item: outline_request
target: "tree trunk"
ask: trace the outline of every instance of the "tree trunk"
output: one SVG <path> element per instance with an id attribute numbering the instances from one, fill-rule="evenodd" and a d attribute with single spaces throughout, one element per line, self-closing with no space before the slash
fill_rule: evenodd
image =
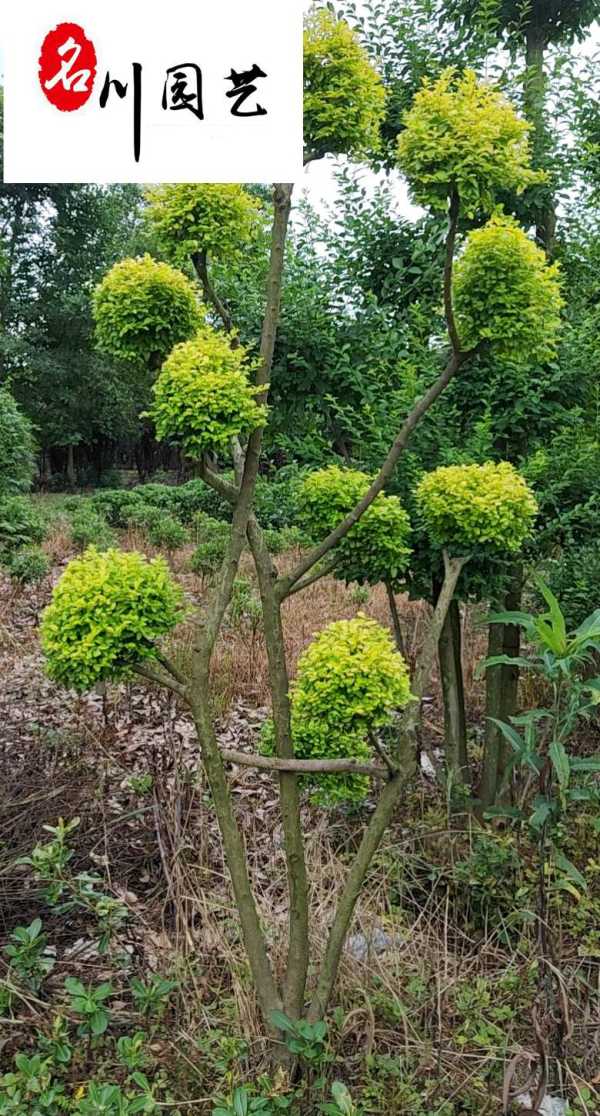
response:
<path id="1" fill-rule="evenodd" d="M 67 452 L 66 475 L 68 483 L 71 487 L 75 487 L 76 483 L 76 477 L 74 459 L 74 448 L 72 444 L 69 444 L 67 448 Z"/>
<path id="2" fill-rule="evenodd" d="M 492 723 L 490 717 L 508 724 L 517 711 L 519 672 L 518 667 L 502 665 L 490 668 L 487 672 L 486 697 L 486 723 L 484 757 L 480 794 L 483 807 L 494 805 L 498 798 L 511 750 L 496 724 Z M 507 655 L 515 658 L 520 652 L 520 628 L 515 625 L 492 624 L 489 629 L 488 656 Z M 503 611 L 520 611 L 523 585 L 523 573 L 521 565 L 514 567 L 512 584 L 500 606 Z"/>
<path id="3" fill-rule="evenodd" d="M 460 607 L 458 602 L 455 598 L 450 605 L 440 637 L 438 645 L 438 655 L 444 707 L 445 751 L 446 770 L 448 781 L 450 786 L 469 785 L 469 768 L 467 750 L 467 735 L 462 655 L 462 641 Z"/>
<path id="4" fill-rule="evenodd" d="M 524 114 L 532 126 L 533 165 L 537 168 L 543 167 L 548 160 L 549 133 L 546 122 L 545 108 L 547 84 L 544 66 L 547 43 L 544 31 L 533 20 L 528 23 L 526 30 L 526 73 L 524 87 Z M 556 208 L 552 194 L 544 195 L 543 203 L 536 215 L 536 240 L 550 256 L 553 251 L 556 228 Z"/>

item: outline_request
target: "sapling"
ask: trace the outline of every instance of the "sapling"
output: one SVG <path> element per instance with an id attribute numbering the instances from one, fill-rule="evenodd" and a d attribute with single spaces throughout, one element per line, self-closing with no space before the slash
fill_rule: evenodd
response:
<path id="1" fill-rule="evenodd" d="M 337 727 L 331 724 L 331 752 L 324 735 L 311 759 L 295 754 L 295 725 L 306 741 L 303 711 L 319 700 L 310 673 L 322 684 L 333 639 L 323 632 L 309 650 L 294 692 L 290 688 L 283 633 L 282 607 L 287 598 L 317 581 L 338 558 L 354 561 L 354 543 L 370 520 L 385 537 L 389 515 L 397 529 L 398 572 L 407 548 L 407 521 L 399 504 L 383 494 L 414 429 L 454 377 L 465 370 L 482 346 L 496 341 L 482 336 L 471 346 L 460 337 L 453 306 L 453 268 L 461 213 L 472 211 L 473 197 L 460 171 L 464 157 L 470 157 L 469 182 L 477 182 L 477 199 L 486 199 L 495 188 L 531 182 L 525 128 L 507 102 L 470 82 L 465 90 L 449 81 L 442 98 L 466 99 L 482 106 L 474 136 L 467 128 L 454 137 L 454 156 L 438 167 L 435 190 L 429 190 L 436 206 L 449 210 L 442 292 L 449 340 L 440 374 L 407 414 L 377 475 L 361 481 L 352 507 L 342 507 L 335 522 L 323 523 L 323 534 L 288 573 L 278 574 L 254 506 L 280 303 L 292 186 L 278 183 L 273 190 L 273 220 L 263 328 L 257 355 L 250 360 L 232 330 L 227 309 L 214 294 L 205 266 L 196 269 L 205 295 L 224 331 L 205 327 L 164 359 L 155 384 L 153 412 L 160 432 L 196 461 L 203 479 L 231 508 L 231 523 L 223 562 L 196 618 L 190 667 L 180 669 L 159 650 L 158 640 L 174 629 L 182 613 L 180 598 L 163 565 L 147 565 L 140 556 L 91 553 L 66 570 L 42 623 L 43 641 L 51 674 L 65 684 L 83 690 L 101 678 L 117 680 L 137 672 L 178 696 L 192 717 L 219 827 L 253 980 L 267 1030 L 281 1036 L 279 1011 L 297 1027 L 302 1019 L 313 1028 L 323 1017 L 330 1003 L 345 939 L 362 885 L 416 763 L 416 733 L 440 633 L 468 554 L 444 551 L 445 577 L 410 686 L 405 664 L 386 633 L 359 618 L 345 633 L 350 641 L 359 633 L 358 656 L 374 656 L 364 709 L 355 704 L 356 726 L 348 724 L 348 746 L 371 742 L 369 762 L 332 754 Z M 221 748 L 210 703 L 210 671 L 216 644 L 232 598 L 242 552 L 250 546 L 260 591 L 272 700 L 273 756 L 233 754 Z M 368 774 L 380 791 L 335 907 L 322 958 L 316 958 L 314 985 L 307 989 L 309 954 L 309 901 L 300 807 L 300 776 L 348 776 Z M 314 59 L 307 116 L 307 153 L 370 150 L 382 116 L 381 81 L 351 30 L 326 13 L 308 26 Z M 244 763 L 274 772 L 279 783 L 289 901 L 287 956 L 281 976 L 274 968 L 251 886 L 249 865 L 227 778 L 226 763 Z M 207 265 L 215 194 L 197 191 L 188 251 L 192 260 Z M 363 79 L 359 87 L 360 112 L 335 112 L 337 92 L 356 75 L 358 63 Z M 173 186 L 168 195 L 169 217 L 163 229 L 177 230 L 176 212 L 189 213 L 189 191 Z M 157 351 L 157 322 L 149 313 L 141 343 L 142 355 Z M 384 747 L 376 738 L 394 711 L 400 718 L 390 746 Z M 405 165 L 413 186 L 421 170 L 413 147 Z M 216 464 L 228 450 L 234 474 L 223 477 Z M 231 242 L 227 204 L 223 205 L 223 243 Z M 433 136 L 428 166 L 435 165 L 440 147 Z M 487 121 L 491 138 L 483 152 L 480 132 Z M 166 336 L 174 329 L 167 319 L 161 326 Z M 423 115 L 412 125 L 423 135 Z M 160 201 L 155 203 L 153 220 L 160 219 Z M 467 197 L 462 208 L 460 190 L 464 183 Z M 127 321 L 127 288 L 122 320 Z M 63 609 L 70 623 L 60 625 Z M 136 587 L 139 610 L 132 606 Z M 119 315 L 117 298 L 110 312 Z"/>

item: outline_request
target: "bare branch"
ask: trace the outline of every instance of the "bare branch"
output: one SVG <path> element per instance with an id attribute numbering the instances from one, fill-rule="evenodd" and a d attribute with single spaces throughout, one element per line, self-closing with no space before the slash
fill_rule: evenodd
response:
<path id="1" fill-rule="evenodd" d="M 168 689 L 179 696 L 186 701 L 188 700 L 188 691 L 187 686 L 180 684 L 176 679 L 157 669 L 153 669 L 149 662 L 137 664 L 133 669 L 134 673 L 148 680 Z"/>
<path id="2" fill-rule="evenodd" d="M 343 759 L 337 760 L 309 760 L 273 757 L 246 753 L 228 749 L 222 749 L 221 754 L 224 761 L 238 765 L 276 772 L 292 772 L 298 774 L 332 774 L 336 775 L 351 774 L 367 775 L 373 778 L 384 779 L 389 778 L 390 772 L 387 767 Z"/>
<path id="3" fill-rule="evenodd" d="M 452 287 L 454 255 L 460 210 L 460 201 L 458 193 L 455 188 L 451 194 L 449 212 L 449 228 L 446 243 L 446 249 L 444 275 L 444 305 L 446 321 L 453 352 L 458 355 L 462 352 L 454 314 Z"/>
<path id="4" fill-rule="evenodd" d="M 277 590 L 277 597 L 280 601 L 286 598 L 304 590 L 321 579 L 331 574 L 338 565 L 340 560 L 338 555 L 329 562 L 319 567 L 314 573 L 300 581 L 284 592 L 283 588 L 286 583 L 285 579 L 279 582 L 279 588 Z"/>
<path id="5" fill-rule="evenodd" d="M 238 337 L 233 332 L 233 323 L 230 313 L 218 295 L 211 282 L 208 270 L 207 252 L 194 252 L 191 257 L 193 264 L 203 289 L 206 301 L 212 305 L 222 322 L 227 333 L 231 334 L 230 343 L 232 348 L 238 348 L 240 344 Z"/>
<path id="6" fill-rule="evenodd" d="M 230 503 L 234 505 L 237 502 L 239 491 L 235 486 L 215 472 L 210 468 L 206 460 L 202 459 L 200 463 L 200 475 L 205 483 Z"/>

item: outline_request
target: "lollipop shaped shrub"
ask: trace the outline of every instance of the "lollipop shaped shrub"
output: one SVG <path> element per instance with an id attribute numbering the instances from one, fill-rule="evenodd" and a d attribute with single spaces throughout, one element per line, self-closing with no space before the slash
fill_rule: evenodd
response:
<path id="1" fill-rule="evenodd" d="M 478 81 L 473 70 L 460 75 L 450 67 L 435 81 L 425 79 L 404 119 L 405 127 L 398 140 L 398 163 L 408 179 L 413 199 L 421 205 L 445 212 L 448 198 L 453 192 L 459 195 L 464 213 L 471 216 L 480 211 L 492 211 L 497 190 L 522 192 L 526 187 L 543 180 L 544 175 L 532 170 L 530 164 L 529 124 L 517 115 L 512 105 L 496 87 Z"/>
<path id="2" fill-rule="evenodd" d="M 41 625 L 41 641 L 49 677 L 79 692 L 90 690 L 99 680 L 121 680 L 146 660 L 157 657 L 157 640 L 172 630 L 182 617 L 182 592 L 170 576 L 166 563 L 161 558 L 149 562 L 142 554 L 111 550 L 101 553 L 91 547 L 83 556 L 70 562 L 54 590 L 51 602 L 44 612 Z"/>
<path id="3" fill-rule="evenodd" d="M 498 213 L 483 227 L 469 233 L 464 251 L 455 265 L 453 291 L 458 330 L 462 346 L 471 348 L 486 340 L 492 345 L 495 353 L 518 361 L 541 362 L 554 356 L 563 302 L 560 290 L 559 268 L 557 263 L 549 264 L 545 254 L 523 231 L 514 219 Z"/>
<path id="4" fill-rule="evenodd" d="M 230 258 L 239 254 L 247 243 L 256 233 L 260 222 L 261 202 L 239 184 L 183 183 L 162 185 L 150 188 L 147 193 L 147 219 L 157 235 L 160 245 L 171 258 L 180 264 L 196 253 L 205 254 L 213 259 Z"/>
<path id="5" fill-rule="evenodd" d="M 382 581 L 396 588 L 402 581 L 411 552 L 408 542 L 410 535 L 410 521 L 398 498 L 381 493 L 374 501 L 358 522 L 338 545 L 335 552 L 340 556 L 334 571 L 336 577 L 347 582 L 353 581 L 374 585 Z M 316 541 L 328 535 L 345 517 L 370 488 L 371 478 L 364 473 L 333 465 L 306 476 L 300 487 L 299 498 L 301 520 L 311 538 Z"/>
<path id="6" fill-rule="evenodd" d="M 306 20 L 304 40 L 304 117 L 305 147 L 309 157 L 320 158 L 327 154 L 345 154 L 356 158 L 377 150 L 380 144 L 380 129 L 385 113 L 385 91 L 382 81 L 355 33 L 344 20 L 338 20 L 330 10 L 321 8 L 311 10 Z"/>
<path id="7" fill-rule="evenodd" d="M 476 549 L 491 552 L 517 552 L 530 533 L 538 509 L 534 495 L 522 476 L 507 462 L 488 462 L 482 465 L 461 465 L 438 468 L 423 477 L 417 488 L 417 504 L 428 533 L 433 542 L 454 554 L 467 555 Z"/>
<path id="8" fill-rule="evenodd" d="M 228 451 L 234 437 L 250 433 L 266 423 L 267 408 L 257 402 L 256 396 L 265 390 L 250 383 L 248 376 L 252 368 L 243 347 L 232 348 L 227 334 L 206 328 L 192 340 L 178 345 L 167 359 L 153 387 L 153 403 L 149 413 L 155 424 L 158 438 L 180 445 L 188 456 L 197 456 L 207 451 Z"/>
<path id="9" fill-rule="evenodd" d="M 193 336 L 203 323 L 204 315 L 193 284 L 179 271 L 146 255 L 142 258 L 122 260 L 109 271 L 94 291 L 92 308 L 96 327 L 96 338 L 99 349 L 115 358 L 147 368 L 160 364 L 177 344 Z"/>
<path id="10" fill-rule="evenodd" d="M 395 649 L 389 632 L 374 621 L 361 614 L 353 619 L 333 622 L 315 638 L 299 660 L 297 677 L 292 686 L 292 727 L 296 757 L 307 759 L 373 759 L 373 752 L 370 735 L 390 725 L 396 712 L 406 706 L 410 699 L 410 683 L 405 661 Z M 316 776 L 317 799 L 326 805 L 341 800 L 361 800 L 368 791 L 369 780 L 360 775 Z"/>

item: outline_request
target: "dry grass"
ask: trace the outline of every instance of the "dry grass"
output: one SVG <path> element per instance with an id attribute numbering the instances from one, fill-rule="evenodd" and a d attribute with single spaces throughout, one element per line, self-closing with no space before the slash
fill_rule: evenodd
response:
<path id="1" fill-rule="evenodd" d="M 215 1090 L 223 1088 L 227 1075 L 206 1051 L 210 1035 L 244 1035 L 248 1052 L 232 1061 L 230 1071 L 251 1080 L 268 1067 L 262 1027 L 244 953 L 214 817 L 198 758 L 192 726 L 170 697 L 149 686 L 116 687 L 80 699 L 57 691 L 43 676 L 34 634 L 37 617 L 50 592 L 51 578 L 37 589 L 21 591 L 4 584 L 0 599 L 0 665 L 5 681 L 0 706 L 0 934 L 38 914 L 41 898 L 17 859 L 44 837 L 43 824 L 80 814 L 73 865 L 77 870 L 101 869 L 111 890 L 125 900 L 133 917 L 117 944 L 129 951 L 134 972 L 158 970 L 177 974 L 183 987 L 166 1029 L 155 1039 L 159 1060 L 167 1069 L 182 1113 L 210 1113 Z M 371 942 L 375 930 L 389 935 L 384 953 L 370 947 L 361 958 L 346 949 L 337 985 L 332 1043 L 339 1073 L 357 1090 L 385 1090 L 367 1111 L 426 1116 L 495 1116 L 501 1109 L 503 1067 L 513 1054 L 536 1050 L 531 1021 L 533 930 L 505 941 L 502 918 L 477 926 L 464 888 L 455 883 L 454 864 L 467 855 L 477 833 L 449 818 L 435 789 L 423 780 L 401 806 L 360 899 L 352 932 Z M 276 970 L 282 974 L 286 955 L 287 906 L 281 824 L 274 779 L 245 769 L 232 769 L 230 776 L 236 811 L 244 833 L 255 893 Z M 213 677 L 223 743 L 252 747 L 268 706 L 267 664 L 262 636 L 226 624 L 215 658 Z M 311 941 L 313 964 L 318 962 L 348 865 L 373 803 L 360 812 L 328 814 L 306 803 L 302 817 L 311 890 Z M 576 1026 L 565 1065 L 571 1091 L 596 1077 L 600 1020 L 597 963 L 577 957 L 577 944 L 567 940 L 559 957 Z M 291 672 L 315 632 L 333 620 L 354 616 L 360 610 L 387 625 L 387 599 L 378 588 L 361 604 L 352 589 L 327 578 L 285 605 L 286 649 Z M 478 987 L 479 978 L 497 1001 L 511 1004 L 501 1049 L 472 1038 L 458 1041 L 465 1019 L 458 1002 L 461 990 Z M 45 927 L 57 951 L 58 964 L 49 984 L 50 1004 L 74 964 L 69 954 L 75 943 L 88 940 L 92 929 L 78 916 L 61 917 L 44 910 Z M 470 716 L 476 721 L 482 709 L 482 684 L 475 676 L 476 664 L 485 652 L 484 634 L 474 612 L 463 616 L 464 661 Z M 416 655 L 427 618 L 426 606 L 399 599 L 409 656 Z M 4 1065 L 45 1019 L 44 1009 L 31 1003 L 0 1054 Z M 172 562 L 192 603 L 200 602 L 201 581 L 187 571 L 188 549 L 175 555 Z M 60 522 L 45 545 L 58 571 L 71 545 Z M 434 744 L 442 738 L 438 682 L 434 678 L 426 725 Z M 75 963 L 85 980 L 101 980 L 107 963 L 92 956 Z M 151 774 L 153 791 L 142 796 L 132 788 L 131 777 Z M 128 533 L 123 544 L 153 552 L 140 535 Z M 188 654 L 190 630 L 184 626 L 178 637 L 178 655 Z M 284 572 L 298 556 L 290 553 L 278 561 Z M 600 1112 L 600 1095 L 595 1091 L 588 1113 Z M 118 969 L 114 980 L 125 990 L 127 974 Z M 252 577 L 250 558 L 244 557 L 241 574 Z M 509 995 L 504 990 L 508 976 L 517 982 Z M 132 1024 L 124 1007 L 123 1026 Z"/>

